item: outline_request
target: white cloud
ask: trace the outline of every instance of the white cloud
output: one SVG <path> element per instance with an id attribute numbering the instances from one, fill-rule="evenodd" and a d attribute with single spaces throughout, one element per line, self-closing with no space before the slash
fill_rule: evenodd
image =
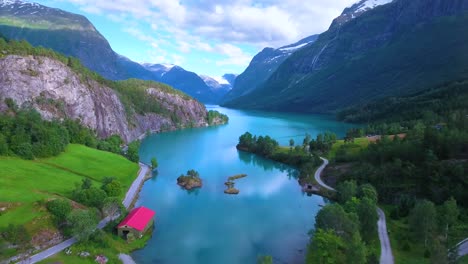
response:
<path id="1" fill-rule="evenodd" d="M 266 46 L 277 47 L 295 42 L 302 38 L 325 31 L 331 23 L 333 19 L 339 15 L 345 7 L 350 6 L 359 0 L 210 0 L 185 1 L 179 0 L 119 0 L 107 1 L 85 0 L 55 0 L 69 2 L 76 5 L 83 11 L 94 14 L 104 14 L 112 21 L 122 23 L 124 31 L 139 40 L 147 43 L 153 50 L 144 52 L 149 53 L 147 58 L 159 62 L 167 62 L 176 63 L 184 61 L 184 57 L 178 54 L 172 55 L 163 50 L 168 47 L 188 56 L 191 52 L 213 52 L 223 57 L 215 62 L 217 66 L 247 66 L 254 54 L 250 54 L 241 49 L 242 45 L 249 45 L 260 49 Z M 138 26 L 147 23 L 145 32 Z"/>
<path id="2" fill-rule="evenodd" d="M 224 59 L 220 60 L 216 62 L 216 65 L 221 66 L 231 65 L 242 66 L 247 65 L 250 61 L 252 56 L 251 55 L 246 53 L 240 48 L 231 44 L 225 43 L 224 44 L 220 44 L 215 47 L 215 51 L 220 54 L 224 56 Z"/>
<path id="3" fill-rule="evenodd" d="M 307 36 L 325 31 L 331 23 L 332 19 L 339 15 L 344 8 L 358 1 L 358 0 L 274 0 L 204 0 L 183 2 L 176 0 L 172 1 L 162 0 L 122 0 L 106 1 L 84 0 L 60 0 L 73 3 L 81 7 L 84 11 L 96 14 L 103 13 L 116 16 L 123 14 L 130 15 L 138 19 L 146 19 L 153 29 L 157 30 L 163 25 L 170 25 L 178 30 L 191 32 L 207 39 L 214 39 L 220 42 L 259 44 L 266 44 L 270 46 L 277 46 L 291 43 Z"/>

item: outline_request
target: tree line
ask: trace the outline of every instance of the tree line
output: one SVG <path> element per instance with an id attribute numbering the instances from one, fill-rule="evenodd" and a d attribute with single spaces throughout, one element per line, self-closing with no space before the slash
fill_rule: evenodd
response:
<path id="1" fill-rule="evenodd" d="M 317 154 L 313 151 L 309 151 L 309 145 L 311 141 L 311 135 L 306 134 L 302 145 L 298 145 L 294 146 L 294 140 L 290 139 L 290 147 L 289 151 L 285 151 L 280 147 L 278 142 L 267 135 L 265 136 L 260 136 L 252 135 L 249 131 L 239 137 L 239 142 L 236 147 L 240 150 L 256 154 L 270 159 L 279 162 L 295 167 L 299 170 L 299 177 L 302 182 L 306 181 L 307 182 L 311 181 L 310 176 L 314 174 L 315 170 L 322 162 Z"/>
<path id="2" fill-rule="evenodd" d="M 49 121 L 43 119 L 37 111 L 31 108 L 20 109 L 11 98 L 4 99 L 9 110 L 0 113 L 0 156 L 16 156 L 25 159 L 45 158 L 58 155 L 63 152 L 69 143 L 80 144 L 93 148 L 118 154 L 122 154 L 130 160 L 136 163 L 139 159 L 138 153 L 139 145 L 139 141 L 131 142 L 126 153 L 122 153 L 121 148 L 123 141 L 119 135 L 113 135 L 105 139 L 99 139 L 94 131 L 80 124 L 78 120 L 74 120 L 66 119 L 62 121 L 55 120 Z"/>

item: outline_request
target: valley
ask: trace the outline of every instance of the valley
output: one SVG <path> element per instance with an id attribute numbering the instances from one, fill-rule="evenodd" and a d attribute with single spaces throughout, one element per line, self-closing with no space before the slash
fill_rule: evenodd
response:
<path id="1" fill-rule="evenodd" d="M 143 0 L 130 4 L 120 0 L 113 2 L 0 0 L 0 263 L 260 263 L 467 264 L 468 226 L 468 57 L 468 0 L 347 0 L 342 2 L 242 1 L 163 2 Z M 58 244 L 62 246 L 50 253 L 44 250 Z"/>

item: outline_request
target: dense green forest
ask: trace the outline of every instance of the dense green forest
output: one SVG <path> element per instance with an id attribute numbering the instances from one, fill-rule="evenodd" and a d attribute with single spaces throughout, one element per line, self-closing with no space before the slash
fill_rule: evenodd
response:
<path id="1" fill-rule="evenodd" d="M 0 114 L 0 156 L 17 156 L 26 159 L 44 158 L 58 155 L 63 152 L 69 143 L 82 144 L 89 147 L 120 154 L 122 153 L 121 148 L 123 141 L 118 135 L 114 135 L 106 139 L 98 139 L 95 132 L 81 125 L 79 121 L 67 119 L 63 121 L 54 120 L 50 121 L 43 120 L 38 112 L 33 109 L 19 109 L 11 99 L 8 98 L 4 100 L 9 109 L 5 112 Z M 138 152 L 139 141 L 130 144 L 125 154 L 128 159 L 135 162 L 139 161 Z"/>
<path id="2" fill-rule="evenodd" d="M 348 168 L 339 172 L 335 170 L 326 174 L 337 179 L 338 199 L 342 206 L 345 199 L 340 199 L 343 195 L 349 198 L 359 184 L 372 184 L 379 194 L 378 200 L 388 213 L 392 245 L 397 261 L 403 263 L 426 259 L 429 263 L 455 263 L 454 254 L 447 254 L 454 244 L 466 237 L 468 230 L 466 224 L 468 220 L 468 149 L 468 81 L 454 81 L 426 91 L 403 97 L 395 97 L 378 100 L 371 103 L 347 109 L 337 114 L 340 120 L 364 123 L 362 127 L 349 130 L 342 144 L 333 149 L 332 162 L 331 166 Z M 333 228 L 327 231 L 317 229 L 311 245 L 323 238 L 330 243 L 335 241 L 342 250 L 332 253 L 336 256 L 347 257 L 345 245 L 350 245 L 336 232 L 340 229 Z M 320 254 L 318 246 L 311 246 L 309 254 Z M 347 207 L 345 202 L 343 211 L 347 212 Z"/>
<path id="3" fill-rule="evenodd" d="M 468 81 L 450 83 L 444 86 L 418 94 L 407 97 L 386 99 L 358 108 L 350 109 L 339 114 L 342 119 L 357 121 L 372 120 L 361 133 L 368 134 L 390 135 L 404 132 L 404 138 L 396 137 L 392 139 L 385 137 L 366 148 L 356 155 L 345 157 L 341 161 L 354 161 L 355 165 L 352 170 L 343 177 L 347 179 L 355 179 L 359 182 L 369 182 L 375 185 L 383 202 L 396 203 L 403 197 L 424 198 L 440 203 L 452 196 L 464 206 L 468 208 L 468 172 Z M 346 143 L 342 148 L 342 154 L 347 147 Z M 349 133 L 350 137 L 356 136 L 356 133 Z"/>
<path id="4" fill-rule="evenodd" d="M 378 196 L 374 187 L 368 184 L 364 184 L 359 186 L 354 182 L 346 182 L 338 187 L 338 203 L 329 204 L 322 208 L 316 216 L 315 229 L 306 256 L 306 263 L 310 264 L 333 263 L 379 263 L 378 247 L 379 243 L 377 235 L 377 205 Z"/>
<path id="5" fill-rule="evenodd" d="M 207 122 L 209 125 L 213 125 L 216 121 L 220 121 L 224 124 L 228 123 L 229 121 L 229 120 L 228 116 L 219 112 L 214 110 L 209 110 L 207 116 Z"/>
<path id="6" fill-rule="evenodd" d="M 468 80 L 462 80 L 460 81 L 450 82 L 434 88 L 402 97 L 387 97 L 383 99 L 377 100 L 371 103 L 353 107 L 340 111 L 337 115 L 338 120 L 355 123 L 378 123 L 382 122 L 391 123 L 400 122 L 404 126 L 411 125 L 412 121 L 423 120 L 434 122 L 441 121 L 450 113 L 459 110 L 467 110 L 468 100 Z"/>

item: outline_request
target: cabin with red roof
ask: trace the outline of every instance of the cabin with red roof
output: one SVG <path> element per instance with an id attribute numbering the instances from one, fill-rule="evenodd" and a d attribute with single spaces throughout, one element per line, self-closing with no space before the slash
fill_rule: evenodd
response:
<path id="1" fill-rule="evenodd" d="M 118 235 L 126 239 L 128 234 L 132 234 L 136 238 L 141 238 L 148 229 L 153 225 L 154 221 L 155 212 L 145 207 L 141 206 L 132 210 L 125 218 L 117 227 L 118 231 Z"/>

